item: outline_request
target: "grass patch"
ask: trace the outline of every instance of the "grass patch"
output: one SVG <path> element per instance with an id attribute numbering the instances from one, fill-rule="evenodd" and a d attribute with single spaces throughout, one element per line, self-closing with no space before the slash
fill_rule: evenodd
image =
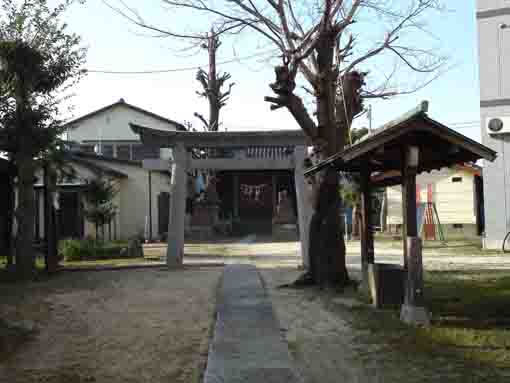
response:
<path id="1" fill-rule="evenodd" d="M 429 272 L 425 274 L 426 305 L 432 314 L 432 325 L 428 328 L 414 328 L 404 325 L 399 319 L 399 310 L 384 310 L 376 311 L 367 307 L 354 308 L 350 310 L 352 317 L 352 325 L 359 330 L 358 341 L 363 344 L 380 344 L 383 348 L 375 354 L 370 352 L 362 357 L 367 357 L 367 362 L 377 359 L 384 364 L 389 363 L 399 365 L 401 369 L 417 369 L 420 373 L 415 373 L 405 381 L 414 382 L 444 381 L 451 382 L 476 382 L 480 381 L 501 382 L 510 381 L 510 279 L 508 273 L 496 271 L 468 272 L 450 272 Z"/>

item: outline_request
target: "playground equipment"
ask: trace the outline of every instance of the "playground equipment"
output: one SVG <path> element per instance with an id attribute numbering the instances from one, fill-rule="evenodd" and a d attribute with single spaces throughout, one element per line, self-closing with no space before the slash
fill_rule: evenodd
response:
<path id="1" fill-rule="evenodd" d="M 446 242 L 446 240 L 441 222 L 434 202 L 426 202 L 417 204 L 417 210 L 418 232 L 423 239 L 429 240 L 436 240 L 438 239 L 443 242 Z"/>

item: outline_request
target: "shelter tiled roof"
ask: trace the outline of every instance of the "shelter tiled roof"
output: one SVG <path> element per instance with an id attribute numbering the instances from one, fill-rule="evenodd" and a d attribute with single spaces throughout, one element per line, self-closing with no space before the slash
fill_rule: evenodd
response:
<path id="1" fill-rule="evenodd" d="M 364 140 L 330 157 L 318 164 L 308 169 L 305 174 L 310 175 L 328 167 L 332 166 L 339 170 L 358 172 L 365 168 L 371 171 L 381 171 L 379 172 L 401 170 L 404 149 L 409 146 L 415 146 L 419 148 L 419 159 L 418 172 L 428 171 L 454 165 L 459 165 L 483 159 L 493 161 L 496 157 L 496 152 L 485 146 L 459 133 L 432 119 L 427 115 L 428 103 L 423 101 L 418 107 L 398 118 L 384 125 Z"/>

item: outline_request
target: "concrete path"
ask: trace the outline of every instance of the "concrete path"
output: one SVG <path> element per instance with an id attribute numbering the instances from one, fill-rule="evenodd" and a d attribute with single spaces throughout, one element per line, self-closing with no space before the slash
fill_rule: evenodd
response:
<path id="1" fill-rule="evenodd" d="M 243 264 L 225 266 L 219 293 L 217 307 L 217 315 L 213 339 L 210 347 L 207 366 L 204 376 L 204 383 L 290 383 L 301 382 L 292 365 L 290 354 L 286 344 L 280 332 L 280 327 L 274 314 L 271 302 L 255 266 Z"/>

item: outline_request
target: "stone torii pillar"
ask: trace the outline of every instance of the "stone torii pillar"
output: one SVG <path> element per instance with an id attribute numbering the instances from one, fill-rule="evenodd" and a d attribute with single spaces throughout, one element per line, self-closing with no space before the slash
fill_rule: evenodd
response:
<path id="1" fill-rule="evenodd" d="M 181 266 L 183 262 L 184 248 L 184 237 L 185 215 L 187 180 L 188 156 L 186 149 L 182 144 L 178 144 L 173 149 L 173 155 L 174 159 L 171 169 L 171 191 L 170 202 L 169 221 L 167 243 L 167 266 L 172 267 Z"/>
<path id="2" fill-rule="evenodd" d="M 306 185 L 306 180 L 304 176 L 304 162 L 306 155 L 306 146 L 296 146 L 294 149 L 294 174 L 296 197 L 299 228 L 299 232 L 301 249 L 301 254 L 304 268 L 309 270 L 310 266 L 310 258 L 308 253 L 309 249 L 309 227 L 311 216 L 311 202 L 308 195 Z"/>

